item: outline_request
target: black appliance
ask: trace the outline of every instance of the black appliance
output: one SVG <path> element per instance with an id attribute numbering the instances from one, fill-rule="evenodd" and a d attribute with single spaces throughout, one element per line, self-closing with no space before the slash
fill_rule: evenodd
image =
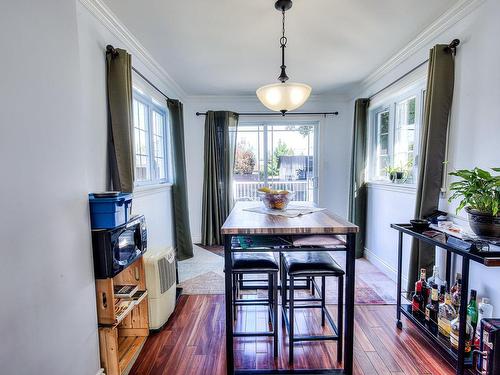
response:
<path id="1" fill-rule="evenodd" d="M 99 279 L 112 278 L 139 258 L 147 250 L 147 231 L 145 219 L 143 215 L 138 215 L 131 218 L 127 223 L 111 229 L 96 229 L 92 230 L 92 238 L 94 265 L 95 278 Z"/>
<path id="2" fill-rule="evenodd" d="M 479 374 L 490 375 L 496 375 L 500 374 L 500 319 L 482 319 L 481 324 L 481 334 L 480 351 L 474 351 L 479 354 L 476 369 Z"/>

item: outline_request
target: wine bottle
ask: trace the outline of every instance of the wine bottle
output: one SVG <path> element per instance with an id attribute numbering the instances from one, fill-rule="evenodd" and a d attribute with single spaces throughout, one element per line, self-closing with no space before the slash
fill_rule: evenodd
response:
<path id="1" fill-rule="evenodd" d="M 473 329 L 472 335 L 471 342 L 474 343 L 475 334 L 477 326 L 478 320 L 478 308 L 476 298 L 477 300 L 477 291 L 475 290 L 471 290 L 470 300 L 468 305 L 467 308 L 467 323 L 471 325 Z"/>
<path id="2" fill-rule="evenodd" d="M 426 324 L 430 332 L 437 335 L 438 331 L 438 323 L 439 301 L 439 295 L 438 288 L 437 284 L 432 284 L 431 301 L 427 304 L 426 308 L 425 313 Z"/>
<path id="3" fill-rule="evenodd" d="M 412 298 L 412 315 L 417 319 L 420 321 L 424 321 L 423 313 L 424 303 L 424 299 L 422 293 L 422 284 L 418 282 L 416 284 L 416 290 Z"/>

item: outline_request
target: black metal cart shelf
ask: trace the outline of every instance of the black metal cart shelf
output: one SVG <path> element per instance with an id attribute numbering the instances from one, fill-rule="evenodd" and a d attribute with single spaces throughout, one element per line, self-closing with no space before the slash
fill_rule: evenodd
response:
<path id="1" fill-rule="evenodd" d="M 391 228 L 395 229 L 399 232 L 398 247 L 397 304 L 397 327 L 402 329 L 401 315 L 403 314 L 410 321 L 434 343 L 440 351 L 452 364 L 456 365 L 456 374 L 460 375 L 464 374 L 467 368 L 472 366 L 472 359 L 464 354 L 465 353 L 466 311 L 468 299 L 469 279 L 469 271 L 470 261 L 476 262 L 488 267 L 495 267 L 500 266 L 500 258 L 467 251 L 446 242 L 447 236 L 441 237 L 441 240 L 427 236 L 419 232 L 413 230 L 411 224 L 391 224 Z M 402 264 L 403 242 L 403 234 L 406 234 L 417 239 L 446 250 L 447 251 L 446 262 L 446 282 L 451 286 L 451 257 L 453 253 L 462 257 L 462 286 L 461 301 L 459 313 L 460 317 L 459 338 L 459 348 L 458 353 L 451 348 L 449 342 L 440 336 L 430 332 L 426 326 L 412 315 L 411 309 L 411 305 L 406 304 L 402 305 Z"/>

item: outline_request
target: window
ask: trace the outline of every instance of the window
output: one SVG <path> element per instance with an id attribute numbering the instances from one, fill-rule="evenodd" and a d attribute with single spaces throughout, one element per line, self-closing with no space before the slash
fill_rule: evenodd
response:
<path id="1" fill-rule="evenodd" d="M 397 183 L 415 183 L 415 171 L 418 160 L 418 151 L 419 129 L 422 118 L 422 107 L 425 90 L 422 83 L 417 87 L 406 91 L 402 94 L 394 96 L 390 99 L 381 102 L 375 108 L 370 110 L 370 124 L 371 142 L 369 170 L 369 181 L 385 181 L 390 179 L 390 171 L 399 172 Z"/>
<path id="2" fill-rule="evenodd" d="M 168 121 L 166 111 L 157 101 L 134 88 L 133 99 L 133 113 L 135 168 L 135 181 L 137 185 L 141 185 L 167 182 L 169 177 L 169 167 L 167 153 L 168 149 L 167 128 Z"/>
<path id="3" fill-rule="evenodd" d="M 240 122 L 237 131 L 233 184 L 234 200 L 258 200 L 257 189 L 263 186 L 268 186 L 273 189 L 294 191 L 296 201 L 316 201 L 317 189 L 316 146 L 318 123 L 309 121 L 285 122 L 256 122 L 248 123 Z"/>

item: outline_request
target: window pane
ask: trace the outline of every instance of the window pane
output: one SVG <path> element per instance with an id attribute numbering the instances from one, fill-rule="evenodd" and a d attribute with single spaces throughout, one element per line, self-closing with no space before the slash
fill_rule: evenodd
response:
<path id="1" fill-rule="evenodd" d="M 156 179 L 162 179 L 166 178 L 165 151 L 165 141 L 164 137 L 165 121 L 165 115 L 153 109 L 152 114 L 152 133 L 153 155 L 153 174 Z"/>
<path id="2" fill-rule="evenodd" d="M 389 165 L 390 161 L 389 154 L 389 146 L 390 112 L 387 110 L 377 114 L 375 128 L 375 147 L 374 170 L 374 178 L 379 179 L 385 176 L 385 168 Z"/>
<path id="3" fill-rule="evenodd" d="M 389 113 L 388 111 L 380 114 L 380 124 L 381 124 L 380 128 L 380 132 L 383 133 L 388 133 L 389 131 Z"/>
<path id="4" fill-rule="evenodd" d="M 135 161 L 136 161 L 135 165 L 136 181 L 146 181 L 150 180 L 149 153 L 149 145 L 148 116 L 148 109 L 147 105 L 135 99 L 133 101 L 134 135 L 134 143 L 135 149 L 134 151 L 136 156 Z"/>
<path id="5" fill-rule="evenodd" d="M 413 154 L 415 143 L 415 131 L 416 109 L 416 97 L 412 97 L 397 103 L 397 116 L 395 129 L 394 150 L 394 155 L 393 166 L 399 168 L 405 172 L 406 172 L 406 178 L 411 181 L 413 173 Z"/>

